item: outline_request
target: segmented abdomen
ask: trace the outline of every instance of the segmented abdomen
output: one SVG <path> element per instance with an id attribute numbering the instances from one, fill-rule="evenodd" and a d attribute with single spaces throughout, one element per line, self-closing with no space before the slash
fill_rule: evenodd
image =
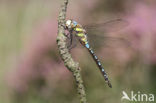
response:
<path id="1" fill-rule="evenodd" d="M 92 56 L 94 60 L 99 68 L 102 74 L 103 75 L 106 82 L 111 89 L 112 87 L 112 86 L 105 71 L 101 63 L 93 51 L 90 47 L 88 43 L 84 46 L 88 49 L 88 50 Z"/>

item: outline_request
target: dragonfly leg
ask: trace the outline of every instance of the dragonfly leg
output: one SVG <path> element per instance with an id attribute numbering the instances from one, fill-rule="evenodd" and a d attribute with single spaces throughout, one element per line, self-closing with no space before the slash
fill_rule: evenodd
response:
<path id="1" fill-rule="evenodd" d="M 77 45 L 77 40 L 76 39 L 72 37 L 72 39 L 68 46 L 69 52 L 73 47 L 74 49 Z M 74 39 L 74 40 L 73 41 L 73 39 Z"/>
<path id="2" fill-rule="evenodd" d="M 71 33 L 69 33 L 66 35 L 68 40 L 69 40 L 69 44 L 67 46 L 68 50 L 69 48 L 69 51 L 72 45 L 72 41 L 73 37 Z"/>
<path id="3" fill-rule="evenodd" d="M 73 47 L 74 49 L 77 45 L 78 44 L 74 42 L 74 44 L 69 46 L 69 48 L 68 46 L 69 52 Z"/>
<path id="4" fill-rule="evenodd" d="M 65 30 L 67 29 L 65 25 L 61 24 L 61 26 L 63 26 Z"/>

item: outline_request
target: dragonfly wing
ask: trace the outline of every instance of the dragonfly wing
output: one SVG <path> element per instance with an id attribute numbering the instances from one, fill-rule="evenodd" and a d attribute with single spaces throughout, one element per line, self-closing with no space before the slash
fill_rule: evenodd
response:
<path id="1" fill-rule="evenodd" d="M 87 32 L 92 31 L 90 32 L 96 31 L 111 32 L 113 32 L 121 29 L 122 28 L 126 27 L 128 24 L 128 22 L 122 19 L 112 19 L 114 20 L 105 21 L 107 22 L 98 23 L 94 23 L 82 26 L 84 27 L 84 30 L 85 28 Z"/>
<path id="2" fill-rule="evenodd" d="M 130 47 L 130 45 L 131 45 L 129 40 L 123 37 L 114 37 L 108 36 L 98 35 L 88 34 L 88 38 L 91 46 L 95 47 L 93 48 L 109 47 L 120 47 L 118 46 L 124 47 L 122 46 L 126 47 Z"/>

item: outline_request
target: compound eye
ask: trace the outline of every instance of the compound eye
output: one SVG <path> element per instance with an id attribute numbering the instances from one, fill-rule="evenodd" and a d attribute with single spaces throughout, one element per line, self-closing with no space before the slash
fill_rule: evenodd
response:
<path id="1" fill-rule="evenodd" d="M 71 20 L 67 20 L 66 23 L 67 28 L 68 27 L 71 26 L 71 22 L 73 22 Z"/>

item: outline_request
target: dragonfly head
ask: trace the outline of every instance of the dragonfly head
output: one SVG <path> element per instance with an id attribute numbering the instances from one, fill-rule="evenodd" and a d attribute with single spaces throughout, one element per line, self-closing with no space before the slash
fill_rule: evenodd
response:
<path id="1" fill-rule="evenodd" d="M 76 21 L 70 19 L 66 21 L 66 27 L 67 29 L 71 29 L 75 27 L 76 27 L 77 23 Z"/>

